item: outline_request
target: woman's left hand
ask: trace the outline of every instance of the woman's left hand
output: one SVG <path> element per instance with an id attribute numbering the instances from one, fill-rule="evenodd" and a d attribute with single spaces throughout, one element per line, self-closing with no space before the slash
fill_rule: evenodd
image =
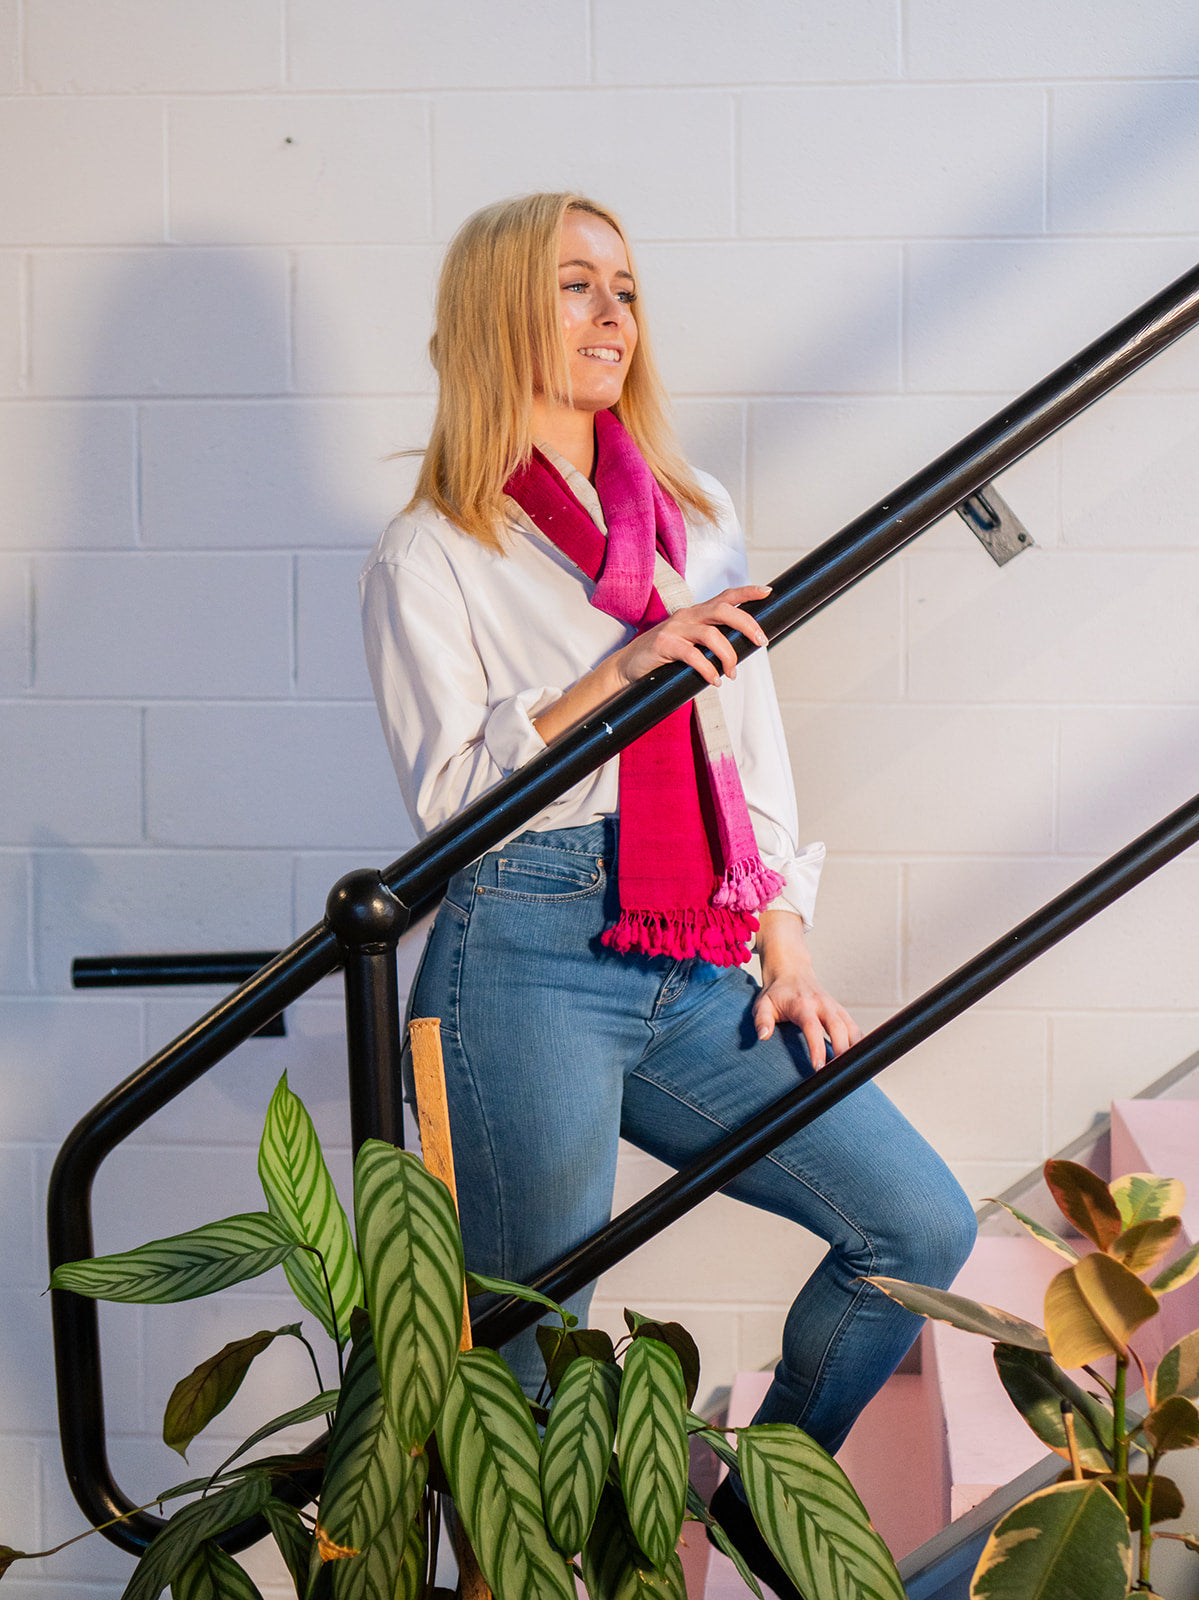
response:
<path id="1" fill-rule="evenodd" d="M 762 987 L 752 1010 L 758 1039 L 769 1039 L 779 1022 L 789 1022 L 802 1029 L 814 1069 L 826 1064 L 826 1036 L 837 1056 L 862 1037 L 862 1031 L 845 1010 L 817 981 L 800 917 L 788 911 L 766 911 L 761 913 L 757 945 L 762 967 Z"/>

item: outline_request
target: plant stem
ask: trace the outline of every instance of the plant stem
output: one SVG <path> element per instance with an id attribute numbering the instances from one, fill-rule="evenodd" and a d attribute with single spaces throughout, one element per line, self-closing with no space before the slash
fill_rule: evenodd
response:
<path id="1" fill-rule="evenodd" d="M 1154 1536 L 1151 1530 L 1153 1475 L 1156 1465 L 1156 1456 L 1150 1460 L 1142 1501 L 1142 1506 L 1138 1579 L 1140 1588 L 1150 1589 L 1150 1568 L 1151 1548 Z"/>
<path id="2" fill-rule="evenodd" d="M 1128 1512 L 1128 1466 L 1129 1446 L 1126 1431 L 1126 1390 L 1128 1359 L 1126 1355 L 1116 1355 L 1116 1378 L 1113 1400 L 1114 1422 L 1114 1461 L 1117 1499 L 1126 1516 Z"/>

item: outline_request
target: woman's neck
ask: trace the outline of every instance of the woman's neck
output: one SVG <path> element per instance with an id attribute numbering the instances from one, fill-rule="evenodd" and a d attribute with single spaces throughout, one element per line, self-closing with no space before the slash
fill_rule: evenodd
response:
<path id="1" fill-rule="evenodd" d="M 540 397 L 535 397 L 533 404 L 532 429 L 534 438 L 542 440 L 573 465 L 586 477 L 590 478 L 594 464 L 595 454 L 594 416 L 589 412 L 580 411 L 568 406 L 545 404 Z"/>

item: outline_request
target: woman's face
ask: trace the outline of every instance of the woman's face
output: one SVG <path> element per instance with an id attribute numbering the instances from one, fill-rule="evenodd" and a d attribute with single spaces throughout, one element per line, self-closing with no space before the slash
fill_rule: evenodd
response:
<path id="1" fill-rule="evenodd" d="M 574 409 L 592 413 L 613 406 L 619 399 L 637 341 L 637 328 L 631 306 L 637 295 L 625 248 L 620 236 L 609 224 L 591 213 L 575 210 L 566 212 L 561 229 L 558 273 L 560 310 Z"/>

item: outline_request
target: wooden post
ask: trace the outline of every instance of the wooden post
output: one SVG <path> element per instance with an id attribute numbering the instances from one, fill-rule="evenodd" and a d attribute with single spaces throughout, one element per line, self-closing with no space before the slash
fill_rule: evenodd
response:
<path id="1" fill-rule="evenodd" d="M 439 1018 L 411 1019 L 409 1026 L 422 1155 L 426 1168 L 448 1186 L 457 1208 L 457 1194 L 441 1044 Z M 452 1518 L 453 1543 L 458 1562 L 462 1600 L 492 1600 L 490 1592 L 457 1515 Z M 473 1348 L 468 1306 L 464 1295 L 460 1350 Z"/>

